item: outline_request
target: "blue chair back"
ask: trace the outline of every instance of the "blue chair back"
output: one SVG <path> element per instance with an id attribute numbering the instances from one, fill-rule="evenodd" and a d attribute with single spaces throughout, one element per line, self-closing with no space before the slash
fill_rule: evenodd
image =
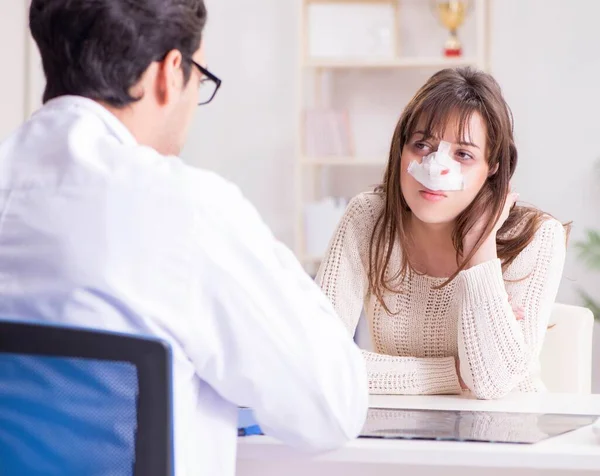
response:
<path id="1" fill-rule="evenodd" d="M 57 475 L 169 476 L 173 474 L 173 452 L 171 358 L 169 346 L 160 340 L 120 334 L 19 322 L 0 321 L 0 475 Z"/>

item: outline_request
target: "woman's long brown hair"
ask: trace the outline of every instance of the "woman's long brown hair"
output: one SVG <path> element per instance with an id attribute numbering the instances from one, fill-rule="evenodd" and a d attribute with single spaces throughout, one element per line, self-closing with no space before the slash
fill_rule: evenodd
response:
<path id="1" fill-rule="evenodd" d="M 399 286 L 414 270 L 407 252 L 401 252 L 401 267 L 397 270 L 388 269 L 396 245 L 403 251 L 408 250 L 409 236 L 406 228 L 411 212 L 401 190 L 401 157 L 404 146 L 415 131 L 422 130 L 426 136 L 444 137 L 444 130 L 451 120 L 457 124 L 459 137 L 463 137 L 473 113 L 478 113 L 487 127 L 487 160 L 492 173 L 472 203 L 457 217 L 452 237 L 457 256 L 458 270 L 441 285 L 446 286 L 463 270 L 489 234 L 501 215 L 517 163 L 517 151 L 514 140 L 512 114 L 502 95 L 499 85 L 491 75 L 469 68 L 444 69 L 432 76 L 407 105 L 395 129 L 383 182 L 377 189 L 384 197 L 385 206 L 377 220 L 370 240 L 369 259 L 369 292 L 375 296 L 388 313 L 391 313 L 383 299 L 384 292 L 400 292 Z M 497 235 L 497 252 L 504 268 L 510 265 L 519 254 L 530 244 L 541 224 L 548 215 L 532 207 L 515 206 Z M 467 256 L 463 256 L 463 244 L 465 236 L 482 216 L 487 216 L 488 220 L 484 230 L 474 247 Z"/>

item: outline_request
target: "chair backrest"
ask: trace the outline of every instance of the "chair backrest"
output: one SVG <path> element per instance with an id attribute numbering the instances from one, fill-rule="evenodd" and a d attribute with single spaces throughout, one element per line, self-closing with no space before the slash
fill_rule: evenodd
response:
<path id="1" fill-rule="evenodd" d="M 173 474 L 171 353 L 168 345 L 158 340 L 120 334 L 19 322 L 0 321 L 0 474 L 15 475 L 88 475 L 169 476 Z"/>
<path id="2" fill-rule="evenodd" d="M 594 319 L 592 312 L 586 308 L 562 304 L 554 304 L 550 322 L 551 327 L 546 334 L 541 354 L 541 378 L 550 392 L 570 393 L 591 393 L 592 367 L 592 339 Z"/>

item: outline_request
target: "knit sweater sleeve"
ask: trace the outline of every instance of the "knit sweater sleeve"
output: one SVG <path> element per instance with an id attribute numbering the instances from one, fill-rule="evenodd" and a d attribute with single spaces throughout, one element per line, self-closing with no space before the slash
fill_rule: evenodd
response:
<path id="1" fill-rule="evenodd" d="M 458 335 L 458 344 L 461 376 L 466 384 L 478 398 L 487 399 L 499 398 L 516 389 L 519 383 L 528 375 L 539 360 L 543 340 L 560 282 L 566 254 L 564 227 L 556 220 L 548 219 L 540 227 L 531 243 L 524 249 L 503 276 L 500 260 L 493 260 L 473 267 L 460 273 L 458 277 L 458 295 L 460 311 Z M 524 311 L 524 319 L 518 322 L 511 306 L 521 306 Z M 509 294 L 512 300 L 509 304 Z"/>
<path id="2" fill-rule="evenodd" d="M 328 251 L 317 275 L 317 282 L 332 302 L 336 311 L 351 335 L 354 335 L 367 296 L 368 286 L 368 249 L 376 218 L 376 207 L 373 203 L 373 194 L 363 194 L 354 198 L 350 203 L 330 243 Z M 430 358 L 419 358 L 407 356 L 391 356 L 363 350 L 369 381 L 369 389 L 372 394 L 457 394 L 461 393 L 454 357 Z"/>

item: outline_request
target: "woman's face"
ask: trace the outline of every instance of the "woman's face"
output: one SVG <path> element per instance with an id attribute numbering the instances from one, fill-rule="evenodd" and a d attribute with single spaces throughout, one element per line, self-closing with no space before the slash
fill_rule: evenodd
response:
<path id="1" fill-rule="evenodd" d="M 464 130 L 465 137 L 458 137 L 458 124 L 452 126 L 452 122 L 445 128 L 444 137 L 425 137 L 420 128 L 411 136 L 403 147 L 401 159 L 401 185 L 403 196 L 415 217 L 424 223 L 433 224 L 443 224 L 452 222 L 468 207 L 478 194 L 488 177 L 489 173 L 489 166 L 487 160 L 487 134 L 486 127 L 479 113 L 475 112 L 471 116 L 469 121 Z M 409 165 L 413 160 L 420 163 L 424 157 L 437 150 L 441 140 L 451 143 L 450 156 L 460 164 L 465 184 L 464 190 L 435 192 L 429 190 L 407 172 Z"/>

